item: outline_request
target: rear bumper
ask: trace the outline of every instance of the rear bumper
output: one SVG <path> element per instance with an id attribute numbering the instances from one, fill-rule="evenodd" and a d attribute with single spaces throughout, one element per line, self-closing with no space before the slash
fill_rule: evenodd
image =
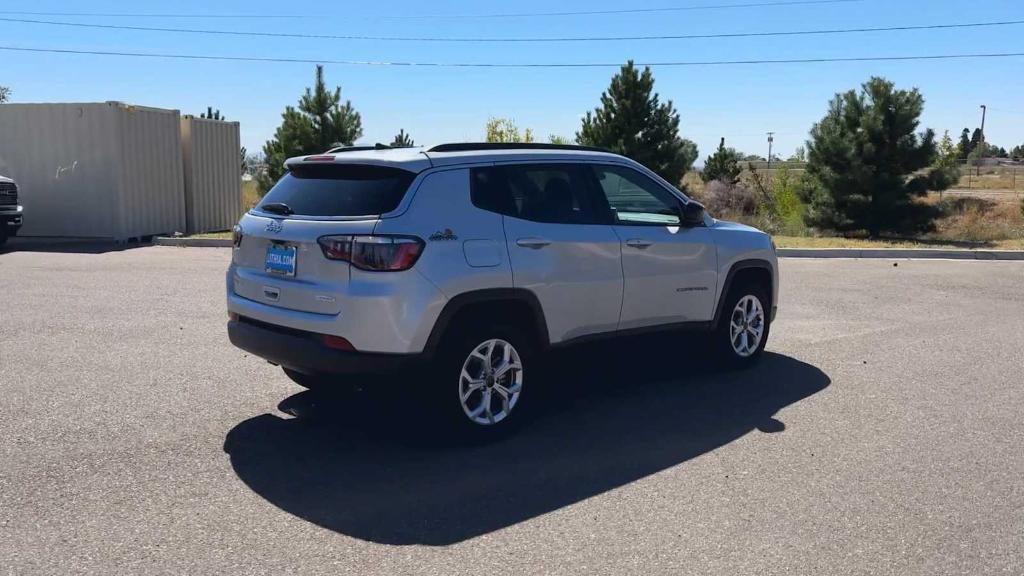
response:
<path id="1" fill-rule="evenodd" d="M 340 351 L 328 347 L 321 342 L 318 334 L 269 325 L 244 319 L 228 321 L 228 332 L 231 343 L 237 347 L 272 363 L 304 373 L 341 375 L 362 374 L 389 374 L 408 368 L 421 360 L 421 354 L 390 354 Z"/>
<path id="2" fill-rule="evenodd" d="M 2 206 L 0 209 L 0 234 L 13 235 L 21 228 L 23 221 L 23 210 L 21 206 Z"/>

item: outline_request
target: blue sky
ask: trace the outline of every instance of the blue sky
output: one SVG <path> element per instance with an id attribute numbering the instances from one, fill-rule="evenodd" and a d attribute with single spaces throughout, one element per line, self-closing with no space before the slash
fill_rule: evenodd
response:
<path id="1" fill-rule="evenodd" d="M 228 14 L 280 14 L 286 10 L 305 17 L 283 19 L 83 17 L 33 17 L 39 19 L 135 25 L 338 34 L 446 36 L 587 36 L 716 33 L 957 23 L 1024 19 L 1020 0 L 930 1 L 871 0 L 833 4 L 562 17 L 385 19 L 379 16 L 475 14 L 563 10 L 588 10 L 740 3 L 744 0 L 642 0 L 633 4 L 603 0 L 480 2 L 457 0 L 285 4 L 263 0 L 179 0 L 175 2 L 11 0 L 0 3 L 0 10 Z M 988 104 L 987 140 L 1007 148 L 1024 142 L 1024 57 L 1008 59 L 655 68 L 656 88 L 663 98 L 672 100 L 681 114 L 683 135 L 696 141 L 703 159 L 724 135 L 728 144 L 748 153 L 767 154 L 766 131 L 776 131 L 776 149 L 785 157 L 803 142 L 834 92 L 855 87 L 871 75 L 884 75 L 902 87 L 919 87 L 927 99 L 923 125 L 958 136 L 960 129 L 980 124 L 979 104 Z M 385 61 L 484 62 L 593 62 L 770 59 L 1024 51 L 1024 26 L 959 30 L 853 34 L 830 36 L 539 44 L 453 44 L 202 36 L 149 32 L 83 29 L 0 22 L 0 46 Z M 328 65 L 327 83 L 338 85 L 363 116 L 364 142 L 387 142 L 402 127 L 420 144 L 481 139 L 487 117 L 505 115 L 544 138 L 551 134 L 573 136 L 583 113 L 596 106 L 615 69 L 446 69 Z M 273 133 L 285 105 L 294 104 L 313 76 L 312 64 L 173 61 L 77 55 L 34 54 L 0 51 L 0 84 L 12 87 L 17 102 L 74 102 L 117 100 L 199 114 L 210 104 L 241 124 L 243 144 L 255 151 Z"/>

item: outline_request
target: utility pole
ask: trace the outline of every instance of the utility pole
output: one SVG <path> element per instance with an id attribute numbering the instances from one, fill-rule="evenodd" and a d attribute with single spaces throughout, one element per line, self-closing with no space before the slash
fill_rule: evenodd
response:
<path id="1" fill-rule="evenodd" d="M 982 112 L 982 117 L 980 131 L 980 140 L 979 144 L 981 151 L 981 155 L 979 159 L 979 164 L 975 169 L 980 177 L 980 167 L 985 157 L 987 151 L 985 143 L 985 121 L 987 109 L 986 105 L 980 105 Z"/>
<path id="2" fill-rule="evenodd" d="M 982 149 L 983 155 L 986 150 L 985 145 L 985 122 L 987 109 L 987 105 L 981 105 L 980 107 L 982 111 L 980 142 Z"/>
<path id="3" fill-rule="evenodd" d="M 768 140 L 768 146 L 767 169 L 771 170 L 770 169 L 772 160 L 772 150 L 774 138 L 774 132 L 767 132 Z"/>

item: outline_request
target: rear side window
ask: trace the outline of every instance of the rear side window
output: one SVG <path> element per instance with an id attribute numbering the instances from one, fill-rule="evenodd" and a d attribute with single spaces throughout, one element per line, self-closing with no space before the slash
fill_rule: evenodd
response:
<path id="1" fill-rule="evenodd" d="M 367 165 L 313 164 L 295 166 L 270 190 L 257 207 L 259 209 L 268 204 L 285 204 L 290 210 L 290 214 L 327 217 L 334 216 L 375 216 L 392 211 L 397 208 L 416 175 L 411 172 L 394 168 Z"/>
<path id="2" fill-rule="evenodd" d="M 475 206 L 485 210 L 536 222 L 576 224 L 598 224 L 607 222 L 607 215 L 594 205 L 588 182 L 588 174 L 578 165 L 533 164 L 484 167 L 472 169 L 472 200 Z"/>

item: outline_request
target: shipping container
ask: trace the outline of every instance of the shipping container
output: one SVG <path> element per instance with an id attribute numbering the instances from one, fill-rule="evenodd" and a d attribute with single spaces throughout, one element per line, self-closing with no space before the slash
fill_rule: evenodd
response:
<path id="1" fill-rule="evenodd" d="M 242 210 L 241 181 L 240 130 L 238 123 L 184 116 L 181 120 L 181 129 L 184 171 L 184 183 L 186 227 L 189 234 L 228 230 L 239 220 Z"/>
<path id="2" fill-rule="evenodd" d="M 0 172 L 15 179 L 20 189 L 19 197 L 24 208 L 24 225 L 19 235 L 32 236 L 99 238 L 120 240 L 185 231 L 184 181 L 179 112 L 124 104 L 119 102 L 71 104 L 0 104 Z"/>

